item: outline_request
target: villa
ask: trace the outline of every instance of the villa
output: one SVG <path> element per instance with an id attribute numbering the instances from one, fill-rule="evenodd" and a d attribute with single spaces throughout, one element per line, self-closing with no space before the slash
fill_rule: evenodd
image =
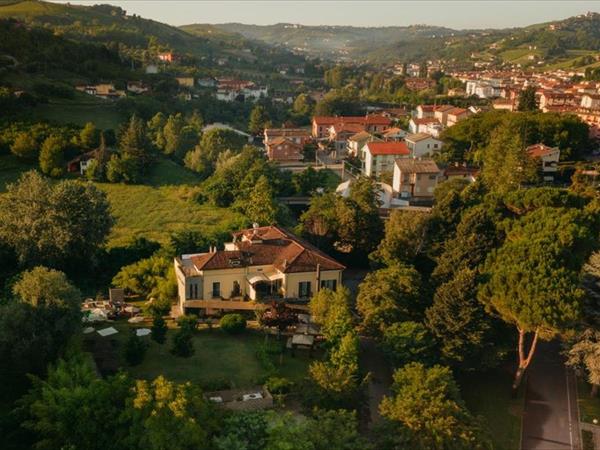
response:
<path id="1" fill-rule="evenodd" d="M 258 302 L 266 302 L 280 299 L 307 300 L 321 288 L 335 289 L 341 285 L 344 266 L 318 249 L 287 231 L 276 226 L 259 227 L 256 223 L 252 228 L 233 233 L 233 241 L 225 244 L 223 251 L 212 247 L 208 253 L 186 254 L 176 258 L 174 262 L 178 288 L 178 304 L 182 313 L 190 312 L 212 314 L 222 310 L 254 310 Z"/>

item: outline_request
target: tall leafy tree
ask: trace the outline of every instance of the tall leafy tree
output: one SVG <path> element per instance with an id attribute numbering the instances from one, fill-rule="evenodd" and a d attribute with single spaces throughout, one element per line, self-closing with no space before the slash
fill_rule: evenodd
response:
<path id="1" fill-rule="evenodd" d="M 529 86 L 524 89 L 519 93 L 518 100 L 518 111 L 538 111 L 538 102 L 536 98 L 536 88 L 533 86 Z"/>
<path id="2" fill-rule="evenodd" d="M 568 365 L 576 369 L 584 371 L 588 381 L 592 385 L 591 396 L 594 397 L 597 395 L 600 384 L 600 331 L 588 328 L 581 333 L 576 338 L 566 353 Z"/>
<path id="3" fill-rule="evenodd" d="M 263 132 L 266 127 L 267 129 L 270 125 L 270 121 L 268 113 L 263 105 L 256 105 L 251 112 L 249 122 L 248 128 L 251 133 L 257 135 Z"/>
<path id="4" fill-rule="evenodd" d="M 581 318 L 584 293 L 580 286 L 580 274 L 583 265 L 597 244 L 595 213 L 587 210 L 582 211 L 578 209 L 542 207 L 517 220 L 508 234 L 504 245 L 489 257 L 484 270 L 487 281 L 480 289 L 479 297 L 506 322 L 515 326 L 518 332 L 518 366 L 513 385 L 516 390 L 532 359 L 539 339 L 549 339 L 558 333 L 575 325 Z M 532 334 L 531 342 L 527 350 L 527 335 Z"/>
<path id="5" fill-rule="evenodd" d="M 19 157 L 24 159 L 35 160 L 38 154 L 39 150 L 39 145 L 37 141 L 34 136 L 27 132 L 24 131 L 17 134 L 13 142 L 10 147 L 11 152 L 15 155 Z"/>
<path id="6" fill-rule="evenodd" d="M 53 135 L 45 139 L 42 145 L 39 158 L 40 168 L 44 174 L 54 177 L 60 177 L 64 172 L 64 154 L 67 144 L 65 140 L 61 136 Z"/>
<path id="7" fill-rule="evenodd" d="M 264 225 L 268 225 L 276 222 L 278 215 L 278 205 L 271 186 L 268 179 L 263 175 L 258 180 L 247 200 L 243 200 L 244 205 L 243 210 L 245 214 L 251 221 Z"/>
<path id="8" fill-rule="evenodd" d="M 497 361 L 497 351 L 500 351 L 500 344 L 494 338 L 492 318 L 486 313 L 483 305 L 477 299 L 477 291 L 478 285 L 475 271 L 466 268 L 461 270 L 451 279 L 436 289 L 432 304 L 426 311 L 426 324 L 431 333 L 436 337 L 442 359 L 446 364 L 463 369 L 480 369 L 493 364 Z"/>
<path id="9" fill-rule="evenodd" d="M 152 145 L 147 136 L 145 124 L 141 119 L 133 115 L 121 133 L 119 140 L 119 147 L 122 157 L 130 159 L 135 165 L 136 172 L 143 175 L 149 167 L 152 160 Z"/>
<path id="10" fill-rule="evenodd" d="M 461 399 L 459 389 L 448 368 L 436 365 L 430 368 L 418 363 L 411 363 L 394 372 L 393 395 L 384 397 L 380 405 L 381 415 L 398 426 L 402 432 L 407 433 L 410 444 L 408 448 L 419 450 L 444 450 L 449 449 L 466 450 L 489 449 L 490 444 L 475 420 L 469 413 Z"/>
<path id="11" fill-rule="evenodd" d="M 97 251 L 105 242 L 113 222 L 105 194 L 92 185 L 68 180 L 53 185 L 35 171 L 24 173 L 17 183 L 9 185 L 6 194 L 0 197 L 0 237 L 14 250 L 23 265 L 47 264 L 51 266 L 82 261 L 92 262 Z"/>
<path id="12" fill-rule="evenodd" d="M 406 266 L 393 266 L 369 273 L 360 285 L 357 300 L 357 309 L 361 317 L 361 325 L 367 331 L 377 335 L 383 332 L 387 326 L 397 322 L 412 320 L 419 320 L 426 306 L 420 298 L 421 279 L 419 274 L 414 268 Z"/>

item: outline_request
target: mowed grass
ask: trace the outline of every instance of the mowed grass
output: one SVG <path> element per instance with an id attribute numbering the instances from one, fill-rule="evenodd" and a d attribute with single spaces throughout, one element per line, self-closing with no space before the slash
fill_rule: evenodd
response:
<path id="1" fill-rule="evenodd" d="M 194 355 L 188 358 L 177 357 L 170 352 L 172 336 L 177 332 L 173 329 L 169 329 L 166 342 L 162 344 L 155 343 L 149 336 L 141 338 L 149 345 L 143 361 L 139 366 L 128 367 L 122 357 L 121 349 L 129 333 L 129 325 L 125 323 L 118 323 L 114 326 L 120 331 L 116 338 L 118 343 L 117 350 L 121 364 L 134 378 L 152 380 L 161 375 L 173 381 L 197 383 L 204 386 L 219 384 L 226 380 L 234 387 L 247 387 L 264 383 L 267 371 L 257 354 L 265 341 L 264 335 L 257 331 L 249 330 L 239 335 L 229 335 L 217 328 L 212 330 L 204 329 L 196 331 L 193 338 Z M 277 357 L 272 360 L 279 374 L 297 383 L 307 376 L 308 366 L 312 360 L 305 352 L 297 351 L 295 358 L 288 352 L 284 353 L 281 359 Z M 275 341 L 277 337 L 269 336 L 268 340 Z M 104 339 L 96 335 L 95 339 Z"/>
<path id="2" fill-rule="evenodd" d="M 523 411 L 523 397 L 519 394 L 515 399 L 511 395 L 512 374 L 508 370 L 497 369 L 489 372 L 464 376 L 459 380 L 463 397 L 472 414 L 483 417 L 490 432 L 496 450 L 514 450 L 519 448 L 521 429 L 521 419 Z"/>
<path id="3" fill-rule="evenodd" d="M 591 397 L 591 385 L 579 377 L 577 383 L 578 402 L 580 417 L 580 421 L 588 423 L 593 423 L 594 418 L 595 419 L 600 421 L 600 397 Z"/>

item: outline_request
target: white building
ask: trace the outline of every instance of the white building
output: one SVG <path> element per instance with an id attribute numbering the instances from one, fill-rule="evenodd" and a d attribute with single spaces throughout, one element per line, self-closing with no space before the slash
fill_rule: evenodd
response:
<path id="1" fill-rule="evenodd" d="M 406 144 L 410 151 L 410 156 L 414 158 L 419 158 L 425 156 L 431 156 L 432 154 L 441 150 L 443 142 L 426 133 L 409 134 L 405 139 Z"/>
<path id="2" fill-rule="evenodd" d="M 377 177 L 384 173 L 393 171 L 394 161 L 399 158 L 406 158 L 410 156 L 410 151 L 405 142 L 368 142 L 363 148 L 365 157 L 363 163 L 363 174 L 368 177 L 372 176 Z"/>

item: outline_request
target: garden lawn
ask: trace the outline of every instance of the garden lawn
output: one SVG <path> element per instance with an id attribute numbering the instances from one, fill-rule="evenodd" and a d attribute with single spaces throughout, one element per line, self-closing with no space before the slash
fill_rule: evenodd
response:
<path id="1" fill-rule="evenodd" d="M 233 387 L 248 387 L 263 383 L 269 374 L 257 354 L 264 342 L 264 334 L 249 330 L 239 335 L 229 335 L 217 328 L 211 330 L 204 329 L 195 332 L 193 342 L 195 354 L 187 359 L 170 354 L 171 339 L 176 330 L 169 329 L 166 342 L 160 346 L 149 337 L 142 337 L 149 345 L 144 361 L 139 366 L 127 367 L 121 359 L 122 364 L 134 378 L 151 380 L 161 375 L 173 381 L 182 382 L 188 381 L 205 386 L 222 386 L 224 382 L 229 381 Z M 278 357 L 273 358 L 278 374 L 293 381 L 301 381 L 307 374 L 307 368 L 312 360 L 301 351 L 297 351 L 294 358 L 288 352 L 284 353 L 281 365 Z M 119 347 L 126 340 L 129 327 L 126 323 L 119 323 L 115 326 L 120 332 L 118 336 Z M 277 337 L 269 336 L 270 341 L 274 341 Z"/>
<path id="2" fill-rule="evenodd" d="M 31 117 L 32 120 L 47 120 L 53 122 L 65 124 L 74 124 L 83 126 L 88 122 L 92 122 L 100 129 L 112 129 L 116 131 L 122 122 L 126 120 L 116 109 L 115 104 L 109 101 L 105 101 L 101 104 L 95 103 L 66 103 L 56 102 L 38 105 L 32 110 Z"/>
<path id="3" fill-rule="evenodd" d="M 577 385 L 578 402 L 580 417 L 580 421 L 592 424 L 594 419 L 600 420 L 600 398 L 596 397 L 594 398 L 590 397 L 591 387 L 585 380 L 578 378 Z"/>
<path id="4" fill-rule="evenodd" d="M 483 417 L 491 434 L 495 450 L 514 450 L 519 448 L 521 431 L 521 420 L 523 408 L 523 397 L 521 392 L 516 398 L 511 398 L 512 373 L 500 368 L 492 371 L 464 376 L 459 379 L 462 395 L 470 411 L 474 415 Z"/>

